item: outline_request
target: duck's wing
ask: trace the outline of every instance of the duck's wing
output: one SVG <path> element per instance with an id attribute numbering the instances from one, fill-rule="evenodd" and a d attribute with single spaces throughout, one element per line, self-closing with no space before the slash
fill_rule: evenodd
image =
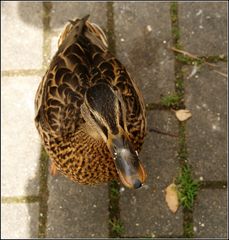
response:
<path id="1" fill-rule="evenodd" d="M 86 24 L 87 16 L 80 20 L 76 20 L 68 24 L 60 38 L 59 44 L 60 44 L 59 48 L 52 60 L 49 67 L 38 88 L 35 100 L 35 105 L 36 113 L 35 122 L 40 134 L 64 137 L 71 133 L 75 132 L 77 129 L 84 121 L 81 116 L 80 107 L 83 102 L 85 90 L 91 85 L 90 80 L 92 75 L 97 73 L 93 70 L 94 58 L 97 51 L 104 52 L 107 46 L 105 36 L 97 26 Z"/>

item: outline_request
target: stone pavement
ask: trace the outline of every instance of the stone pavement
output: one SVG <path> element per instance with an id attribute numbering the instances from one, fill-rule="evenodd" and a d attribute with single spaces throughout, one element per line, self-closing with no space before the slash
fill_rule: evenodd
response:
<path id="1" fill-rule="evenodd" d="M 227 238 L 227 127 L 227 77 L 227 2 L 180 2 L 176 4 L 167 2 L 108 2 L 54 2 L 50 3 L 32 2 L 1 2 L 2 22 L 2 92 L 2 172 L 1 221 L 2 225 L 1 238 L 41 238 L 125 237 L 144 237 L 161 238 L 166 237 Z M 34 125 L 34 96 L 39 83 L 51 58 L 56 51 L 58 36 L 68 19 L 82 17 L 89 13 L 90 19 L 107 31 L 111 49 L 127 68 L 143 92 L 147 106 L 148 133 L 140 156 L 147 170 L 148 178 L 144 188 L 135 191 L 107 184 L 99 186 L 82 186 L 71 182 L 61 175 L 53 177 L 48 174 L 48 159 L 41 147 L 39 137 Z M 193 207 L 188 210 L 181 206 L 175 214 L 171 213 L 164 200 L 164 190 L 178 175 L 182 166 L 179 156 L 181 150 L 181 126 L 185 131 L 185 141 L 182 146 L 186 149 L 185 163 L 191 166 L 193 178 L 199 180 L 201 184 Z M 182 125 L 176 119 L 174 111 L 161 105 L 161 98 L 181 91 L 184 101 L 178 108 L 184 106 L 192 112 L 192 118 Z M 203 63 L 195 66 L 196 61 L 183 58 L 172 50 L 172 46 L 207 60 L 210 64 Z M 178 138 L 156 133 L 154 129 L 178 135 Z M 183 87 L 177 87 L 179 82 Z"/>

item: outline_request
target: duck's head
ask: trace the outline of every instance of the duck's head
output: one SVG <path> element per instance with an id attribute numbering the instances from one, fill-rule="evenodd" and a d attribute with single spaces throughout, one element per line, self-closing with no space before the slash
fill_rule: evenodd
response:
<path id="1" fill-rule="evenodd" d="M 127 187 L 136 189 L 141 187 L 145 180 L 146 176 L 145 172 L 142 165 L 139 160 L 138 153 L 134 148 L 128 136 L 126 124 L 126 110 L 125 105 L 122 98 L 118 92 L 114 90 L 107 84 L 100 83 L 90 88 L 86 91 L 85 96 L 84 102 L 81 107 L 81 111 L 84 118 L 86 122 L 91 126 L 96 129 L 98 133 L 102 138 L 107 145 L 113 159 L 120 179 L 123 184 Z"/>

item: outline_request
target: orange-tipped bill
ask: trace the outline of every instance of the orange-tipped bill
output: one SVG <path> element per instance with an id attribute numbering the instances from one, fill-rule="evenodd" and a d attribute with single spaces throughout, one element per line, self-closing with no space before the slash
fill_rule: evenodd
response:
<path id="1" fill-rule="evenodd" d="M 142 165 L 139 160 L 138 155 L 138 154 L 133 148 L 131 144 L 127 138 L 123 136 L 117 135 L 112 138 L 112 140 L 110 148 L 113 156 L 117 171 L 119 175 L 121 181 L 126 187 L 135 189 L 140 188 L 145 181 L 146 177 L 146 174 Z"/>

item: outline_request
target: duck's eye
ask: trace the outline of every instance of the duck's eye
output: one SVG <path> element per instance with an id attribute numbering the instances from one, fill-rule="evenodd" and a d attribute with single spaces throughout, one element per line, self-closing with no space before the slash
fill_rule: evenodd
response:
<path id="1" fill-rule="evenodd" d="M 108 137 L 108 132 L 107 128 L 94 116 L 90 111 L 90 115 L 92 119 L 93 119 L 103 132 L 107 139 Z"/>

